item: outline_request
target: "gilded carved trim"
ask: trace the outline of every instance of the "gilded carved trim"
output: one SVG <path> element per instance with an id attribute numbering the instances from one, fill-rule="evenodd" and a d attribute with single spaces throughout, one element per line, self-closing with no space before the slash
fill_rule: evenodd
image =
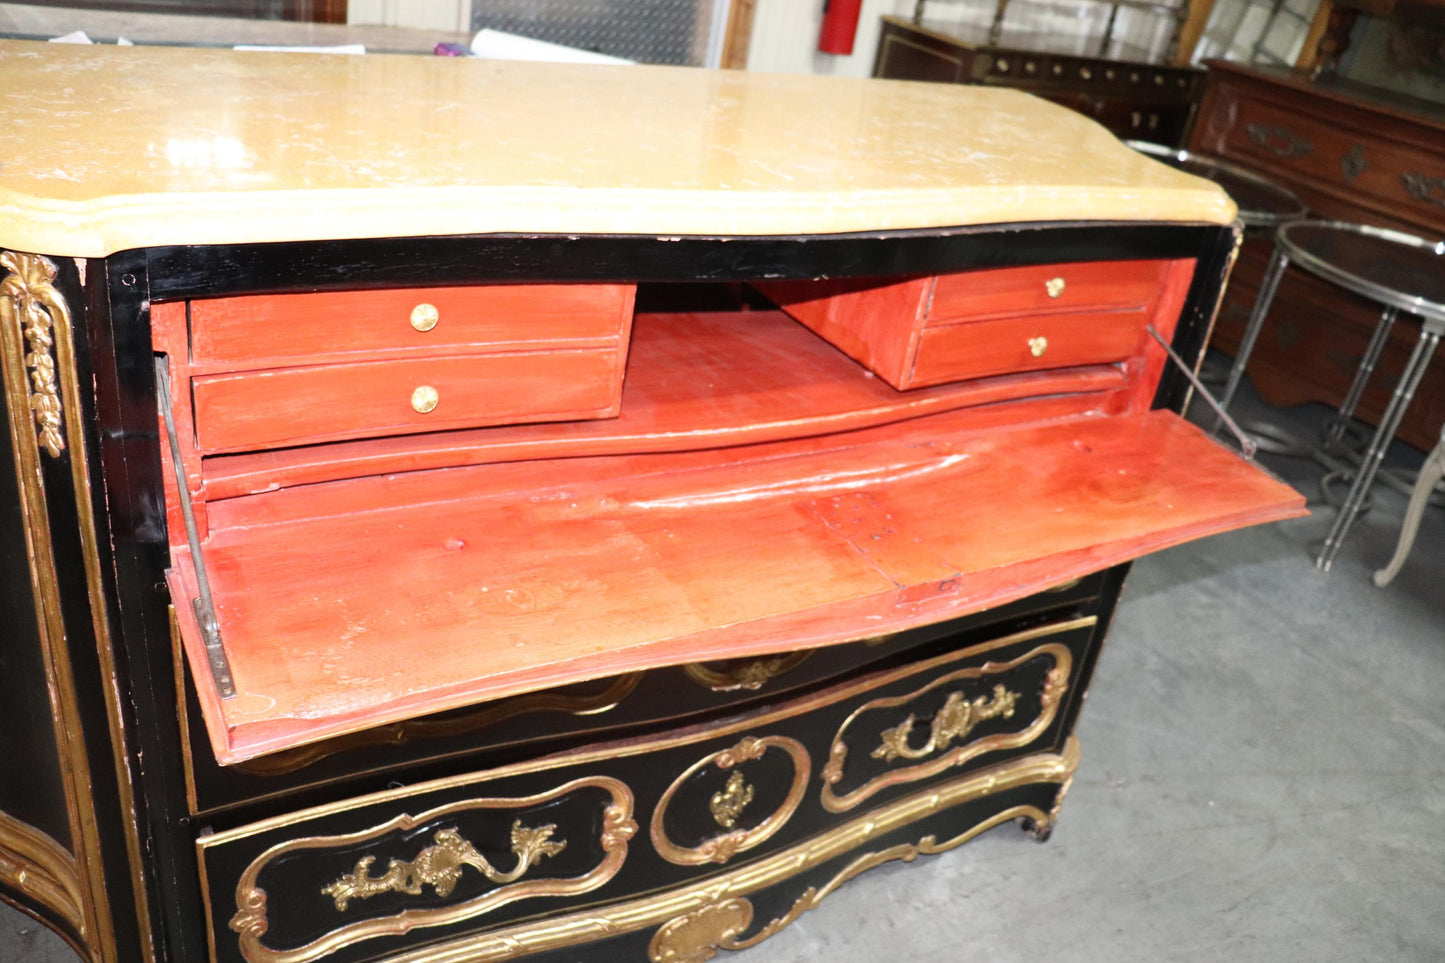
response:
<path id="1" fill-rule="evenodd" d="M 466 937 L 445 944 L 419 948 L 393 956 L 387 963 L 494 963 L 524 955 L 558 950 L 651 927 L 665 927 L 705 906 L 730 903 L 822 865 L 875 839 L 936 813 L 981 797 L 1032 784 L 1066 782 L 1076 770 L 1079 759 L 1079 741 L 1070 735 L 1062 754 L 1040 753 L 992 766 L 880 806 L 799 843 L 722 873 L 679 888 L 605 906 L 595 906 Z M 768 936 L 817 903 L 848 878 L 889 860 L 910 858 L 901 846 L 858 857 L 833 881 L 811 896 L 807 893 L 780 923 L 768 924 Z M 994 815 L 943 843 L 920 841 L 918 852 L 942 852 L 1008 820 L 1046 821 L 1050 817 L 1034 806 L 1017 806 Z M 705 926 L 716 932 L 720 915 L 711 913 L 686 944 L 678 935 L 681 925 L 671 929 L 672 939 L 664 945 L 655 936 L 653 945 L 676 951 L 701 941 Z M 721 926 L 736 935 L 743 927 Z"/>
<path id="2" fill-rule="evenodd" d="M 124 834 L 139 927 L 146 952 L 151 950 L 149 917 L 118 684 L 113 660 L 82 423 L 75 415 L 81 408 L 70 312 L 54 282 L 58 271 L 51 261 L 38 255 L 0 250 L 0 379 L 4 386 L 31 572 L 31 581 L 65 789 L 67 812 L 78 857 L 77 870 L 85 890 L 79 931 L 93 960 L 112 961 L 118 959 L 91 784 L 93 777 L 85 745 L 67 645 L 69 634 L 62 615 L 40 451 L 56 457 L 67 449 L 76 511 L 95 645 L 106 695 L 105 709 L 111 734 L 114 770 L 123 806 Z"/>
<path id="3" fill-rule="evenodd" d="M 766 683 L 798 667 L 814 654 L 811 650 L 752 659 L 725 669 L 713 669 L 702 663 L 692 663 L 683 668 L 688 678 L 711 691 L 724 692 L 740 690 L 758 690 Z"/>
<path id="4" fill-rule="evenodd" d="M 598 692 L 586 694 L 542 692 L 508 698 L 466 713 L 442 718 L 410 720 L 369 729 L 238 763 L 233 768 L 250 774 L 271 776 L 295 772 L 332 755 L 364 747 L 405 745 L 413 740 L 436 739 L 472 733 L 528 714 L 554 712 L 576 715 L 598 715 L 612 710 L 636 689 L 643 676 L 641 671 L 614 677 Z"/>
<path id="5" fill-rule="evenodd" d="M 929 726 L 929 738 L 922 746 L 913 747 L 910 741 L 917 724 L 915 714 L 910 714 L 898 726 L 882 731 L 879 745 L 871 752 L 871 757 L 888 762 L 901 758 L 913 760 L 922 759 L 949 746 L 956 741 L 963 741 L 979 723 L 996 718 L 1012 718 L 1020 694 L 1000 684 L 995 686 L 991 696 L 980 696 L 968 701 L 960 690 L 950 693 L 944 704 L 935 714 Z"/>
<path id="6" fill-rule="evenodd" d="M 1050 641 L 1006 662 L 993 662 L 948 673 L 907 694 L 870 700 L 857 708 L 841 724 L 831 743 L 829 759 L 822 771 L 823 783 L 820 800 L 826 811 L 837 813 L 851 809 L 889 786 L 928 778 L 991 751 L 1019 748 L 1033 741 L 1053 723 L 1072 674 L 1073 655 L 1064 644 Z M 899 725 L 880 731 L 870 757 L 890 764 L 900 759 L 918 762 L 914 765 L 891 769 L 841 796 L 834 789 L 842 781 L 849 752 L 848 735 L 866 713 L 904 706 L 935 691 L 965 681 L 1007 672 L 1039 657 L 1053 660 L 1041 689 L 1039 714 L 1022 729 L 965 741 L 976 725 L 989 718 L 1012 717 L 1019 695 L 1000 683 L 990 695 L 966 700 L 960 690 L 949 693 L 942 708 L 934 715 L 927 742 L 915 747 L 908 742 L 917 725 L 912 713 Z"/>
<path id="7" fill-rule="evenodd" d="M 84 886 L 75 858 L 62 845 L 43 832 L 0 811 L 0 882 L 51 909 L 67 921 L 78 933 L 85 931 Z"/>
<path id="8" fill-rule="evenodd" d="M 710 862 L 724 864 L 737 853 L 756 847 L 777 832 L 792 816 L 803 799 L 811 769 L 811 759 L 805 747 L 794 739 L 777 736 L 760 738 L 748 736 L 728 749 L 711 754 L 696 762 L 674 780 L 660 799 L 654 811 L 650 833 L 654 847 L 663 858 L 677 865 L 699 865 Z M 737 814 L 733 813 L 733 822 L 725 822 L 730 807 L 724 793 L 715 795 L 709 807 L 715 819 L 726 831 L 694 848 L 679 846 L 668 836 L 664 825 L 667 811 L 676 792 L 695 774 L 710 766 L 723 770 L 735 770 L 729 780 L 741 776 L 738 766 L 761 758 L 770 748 L 782 750 L 788 755 L 793 767 L 793 779 L 783 803 L 759 824 L 747 829 L 731 830 Z"/>
<path id="9" fill-rule="evenodd" d="M 470 799 L 444 805 L 413 816 L 404 813 L 370 829 L 342 835 L 302 837 L 273 845 L 254 859 L 238 880 L 235 892 L 237 910 L 228 925 L 238 934 L 241 954 L 248 963 L 307 963 L 372 938 L 404 934 L 418 928 L 447 925 L 474 919 L 501 906 L 526 898 L 576 895 L 597 889 L 614 877 L 626 859 L 629 841 L 638 829 L 633 819 L 634 797 L 629 787 L 612 777 L 596 776 L 573 780 L 550 791 L 526 797 Z M 480 871 L 501 886 L 461 902 L 432 908 L 409 908 L 392 915 L 347 923 L 302 946 L 283 950 L 268 946 L 262 941 L 269 928 L 267 894 L 259 885 L 260 874 L 272 860 L 305 850 L 348 850 L 398 830 L 405 831 L 463 813 L 494 810 L 514 810 L 540 806 L 586 787 L 600 787 L 612 797 L 605 809 L 599 838 L 604 857 L 596 867 L 579 877 L 519 879 L 543 856 L 559 853 L 563 844 L 550 838 L 553 826 L 530 829 L 514 822 L 512 833 L 513 850 L 520 859 L 510 872 Z M 420 893 L 423 881 L 431 885 L 437 899 L 448 897 L 460 876 L 460 865 L 447 866 L 449 857 L 468 856 L 468 864 L 481 868 L 466 851 L 485 863 L 454 829 L 444 829 L 434 836 L 434 844 L 407 864 L 393 859 L 387 875 L 370 877 L 371 857 L 363 857 L 354 871 L 323 890 L 343 912 L 350 900 L 360 899 L 401 886 L 403 891 Z M 202 856 L 208 846 L 201 840 Z"/>
<path id="10" fill-rule="evenodd" d="M 510 871 L 497 870 L 456 828 L 442 828 L 433 835 L 433 843 L 408 862 L 393 858 L 384 874 L 373 877 L 369 870 L 377 858 L 370 854 L 360 858 L 351 872 L 322 888 L 321 893 L 332 897 L 338 912 L 345 912 L 352 900 L 363 900 L 386 893 L 421 895 L 424 887 L 431 886 L 438 898 L 448 898 L 462 877 L 465 866 L 475 869 L 491 882 L 501 885 L 512 883 L 522 876 L 540 859 L 557 854 L 567 847 L 565 840 L 552 840 L 557 825 L 551 824 L 530 828 L 515 819 L 510 832 L 511 850 L 518 860 Z"/>
<path id="11" fill-rule="evenodd" d="M 952 782 L 934 785 L 871 810 L 803 842 L 707 877 L 698 884 L 609 905 L 556 914 L 396 954 L 387 963 L 493 963 L 532 953 L 551 951 L 663 924 L 703 904 L 755 892 L 810 869 L 877 838 L 934 813 L 980 797 L 1029 784 L 1066 782 L 1078 765 L 1078 740 L 1070 735 L 1062 754 L 1036 753 L 969 773 Z M 653 738 L 620 740 L 479 773 L 469 773 L 276 816 L 197 839 L 202 877 L 206 875 L 205 850 L 248 837 L 354 809 L 359 805 L 377 806 L 433 791 L 572 766 L 636 758 L 697 741 L 697 732 L 684 731 Z M 774 712 L 726 723 L 709 730 L 710 738 L 721 738 L 794 718 L 853 695 L 1003 647 L 1069 630 L 1091 628 L 1098 618 L 1090 616 L 1012 634 L 926 661 L 797 698 Z M 204 885 L 202 894 L 209 919 L 211 889 Z"/>
<path id="12" fill-rule="evenodd" d="M 405 787 L 396 788 L 269 817 L 236 829 L 224 830 L 198 840 L 197 847 L 204 849 L 245 837 L 368 806 L 402 802 L 421 793 L 461 787 L 475 783 L 556 770 L 560 767 L 614 762 L 627 758 L 636 758 L 695 742 L 701 738 L 695 729 L 683 729 L 655 737 L 622 739 L 479 772 L 468 772 Z M 721 724 L 706 731 L 707 739 L 721 739 L 776 724 L 903 679 L 929 673 L 956 662 L 978 658 L 998 649 L 1069 631 L 1097 626 L 1097 616 L 1087 616 L 1018 632 L 901 668 L 884 671 L 793 699 L 775 710 Z"/>
<path id="13" fill-rule="evenodd" d="M 55 327 L 57 323 L 69 326 L 69 316 L 64 300 L 53 285 L 57 273 L 54 264 L 44 257 L 0 250 L 0 267 L 10 273 L 0 284 L 0 302 L 8 302 L 4 321 L 8 325 L 18 322 L 22 328 L 28 350 L 24 360 L 30 384 L 28 404 L 34 418 L 40 445 L 53 457 L 58 457 L 66 447 L 63 433 L 63 408 L 58 388 L 55 352 Z"/>
<path id="14" fill-rule="evenodd" d="M 769 922 L 751 936 L 739 938 L 751 926 L 754 912 L 751 901 L 741 896 L 707 905 L 671 920 L 657 931 L 649 945 L 649 959 L 654 963 L 703 963 L 714 958 L 720 950 L 736 951 L 752 947 L 779 932 L 813 909 L 846 882 L 868 870 L 892 861 L 913 862 L 919 855 L 935 855 L 951 850 L 993 827 L 1016 819 L 1042 825 L 1050 817 L 1033 805 L 1018 805 L 1005 810 L 977 824 L 964 832 L 941 843 L 932 835 L 923 836 L 916 845 L 906 843 L 860 855 L 821 887 L 808 887 L 784 915 Z"/>

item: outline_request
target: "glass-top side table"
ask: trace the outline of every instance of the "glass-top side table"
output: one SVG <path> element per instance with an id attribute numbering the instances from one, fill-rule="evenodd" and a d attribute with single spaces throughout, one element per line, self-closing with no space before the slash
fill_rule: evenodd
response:
<path id="1" fill-rule="evenodd" d="M 1307 213 L 1305 205 L 1292 192 L 1246 169 L 1219 159 L 1185 150 L 1177 150 L 1149 142 L 1132 140 L 1125 143 L 1131 148 L 1186 172 L 1217 183 L 1237 205 L 1239 219 L 1246 228 L 1275 228 L 1282 224 L 1305 217 Z"/>
<path id="2" fill-rule="evenodd" d="M 1432 241 L 1389 229 L 1341 222 L 1295 221 L 1277 228 L 1275 253 L 1266 272 L 1222 401 L 1227 404 L 1247 361 L 1284 272 L 1291 264 L 1383 306 L 1383 311 L 1340 410 L 1333 431 L 1340 431 L 1353 414 L 1400 310 L 1420 318 L 1421 332 L 1376 430 L 1371 439 L 1316 563 L 1328 571 L 1348 530 L 1360 512 L 1387 449 L 1415 393 L 1445 329 L 1445 241 Z"/>

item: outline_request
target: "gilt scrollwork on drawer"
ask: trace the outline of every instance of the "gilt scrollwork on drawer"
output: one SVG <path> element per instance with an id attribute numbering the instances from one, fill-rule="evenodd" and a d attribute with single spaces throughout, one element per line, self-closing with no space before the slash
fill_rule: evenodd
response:
<path id="1" fill-rule="evenodd" d="M 468 866 L 496 884 L 509 884 L 520 878 L 538 861 L 566 849 L 566 840 L 554 839 L 556 824 L 526 827 L 517 819 L 510 828 L 511 850 L 516 859 L 513 869 L 504 872 L 496 868 L 454 828 L 439 829 L 433 837 L 433 843 L 409 861 L 391 858 L 387 872 L 373 877 L 370 870 L 377 857 L 369 854 L 360 858 L 351 872 L 320 889 L 332 898 L 338 912 L 345 912 L 352 900 L 362 900 L 385 893 L 421 895 L 424 887 L 430 886 L 439 898 L 449 897 Z"/>
<path id="2" fill-rule="evenodd" d="M 665 859 L 680 866 L 727 862 L 734 854 L 756 847 L 772 836 L 793 816 L 804 796 L 812 762 L 806 747 L 792 738 L 777 736 L 747 737 L 730 747 L 700 759 L 676 778 L 659 800 L 651 822 L 651 838 L 655 849 Z M 678 798 L 691 809 L 706 810 L 709 818 L 701 818 L 697 811 L 681 814 L 670 832 L 671 810 Z M 685 845 L 674 839 L 679 826 L 694 826 L 690 834 L 703 836 L 695 845 Z M 720 833 L 698 832 L 699 825 L 720 828 Z M 758 794 L 774 796 L 771 805 Z M 774 763 L 786 760 L 786 768 Z"/>
<path id="3" fill-rule="evenodd" d="M 926 779 L 992 751 L 1009 750 L 1029 745 L 1053 723 L 1073 672 L 1074 655 L 1061 641 L 1045 642 L 1012 659 L 949 671 L 910 693 L 867 701 L 844 720 L 831 742 L 829 759 L 823 770 L 822 806 L 832 813 L 847 811 L 888 787 Z M 868 761 L 849 763 L 854 750 Z M 907 713 L 895 723 L 900 709 Z"/>
<path id="4" fill-rule="evenodd" d="M 306 963 L 370 939 L 471 920 L 519 899 L 569 896 L 596 890 L 616 875 L 627 856 L 629 840 L 636 832 L 633 794 L 625 784 L 611 777 L 593 776 L 573 780 L 550 791 L 526 797 L 464 799 L 416 815 L 400 814 L 375 827 L 349 833 L 301 837 L 273 845 L 254 859 L 240 876 L 235 890 L 236 910 L 228 925 L 238 934 L 241 956 L 250 963 Z M 268 885 L 288 895 L 273 902 L 268 897 Z M 334 928 L 312 938 L 319 921 Z M 376 862 L 387 859 L 387 870 L 374 873 Z M 559 822 L 543 822 L 544 812 Z M 505 832 L 505 845 L 495 838 Z"/>
<path id="5" fill-rule="evenodd" d="M 704 663 L 693 663 L 684 667 L 685 674 L 692 681 L 712 691 L 723 692 L 742 690 L 756 691 L 771 680 L 783 675 L 804 663 L 812 655 L 813 651 L 800 651 L 781 655 L 734 661 L 712 665 Z"/>

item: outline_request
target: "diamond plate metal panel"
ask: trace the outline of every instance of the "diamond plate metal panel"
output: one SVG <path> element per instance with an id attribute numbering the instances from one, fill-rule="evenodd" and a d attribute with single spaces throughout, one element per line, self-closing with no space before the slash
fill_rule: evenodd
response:
<path id="1" fill-rule="evenodd" d="M 490 28 L 558 44 L 654 64 L 702 65 L 706 58 L 714 4 L 719 0 L 472 0 L 472 30 Z"/>

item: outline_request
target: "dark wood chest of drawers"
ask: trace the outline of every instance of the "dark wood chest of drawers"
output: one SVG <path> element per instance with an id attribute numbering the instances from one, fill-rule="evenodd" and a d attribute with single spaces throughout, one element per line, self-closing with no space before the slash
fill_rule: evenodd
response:
<path id="1" fill-rule="evenodd" d="M 1050 51 L 1046 42 L 1036 47 L 1016 47 L 987 43 L 982 29 L 978 36 L 962 34 L 957 28 L 933 27 L 885 16 L 872 76 L 881 78 L 990 85 L 1020 89 L 1062 105 L 1094 119 L 1122 139 L 1135 138 L 1173 146 L 1182 144 L 1203 88 L 1203 70 Z"/>
<path id="2" fill-rule="evenodd" d="M 1188 142 L 1190 149 L 1237 161 L 1296 193 L 1315 217 L 1391 227 L 1436 240 L 1445 230 L 1445 109 L 1339 81 L 1310 82 L 1286 71 L 1242 67 L 1220 62 L 1212 64 L 1198 120 Z M 1343 399 L 1378 318 L 1378 306 L 1299 271 L 1287 272 L 1251 359 L 1249 373 L 1263 398 L 1279 405 L 1318 401 L 1334 405 Z M 1245 244 L 1218 323 L 1217 343 L 1230 352 L 1237 345 L 1271 251 L 1268 239 L 1259 238 Z M 1423 450 L 1434 446 L 1445 414 L 1445 370 L 1438 365 L 1427 371 L 1398 436 Z M 1379 420 L 1417 335 L 1410 324 L 1396 325 L 1357 413 L 1369 421 Z"/>

